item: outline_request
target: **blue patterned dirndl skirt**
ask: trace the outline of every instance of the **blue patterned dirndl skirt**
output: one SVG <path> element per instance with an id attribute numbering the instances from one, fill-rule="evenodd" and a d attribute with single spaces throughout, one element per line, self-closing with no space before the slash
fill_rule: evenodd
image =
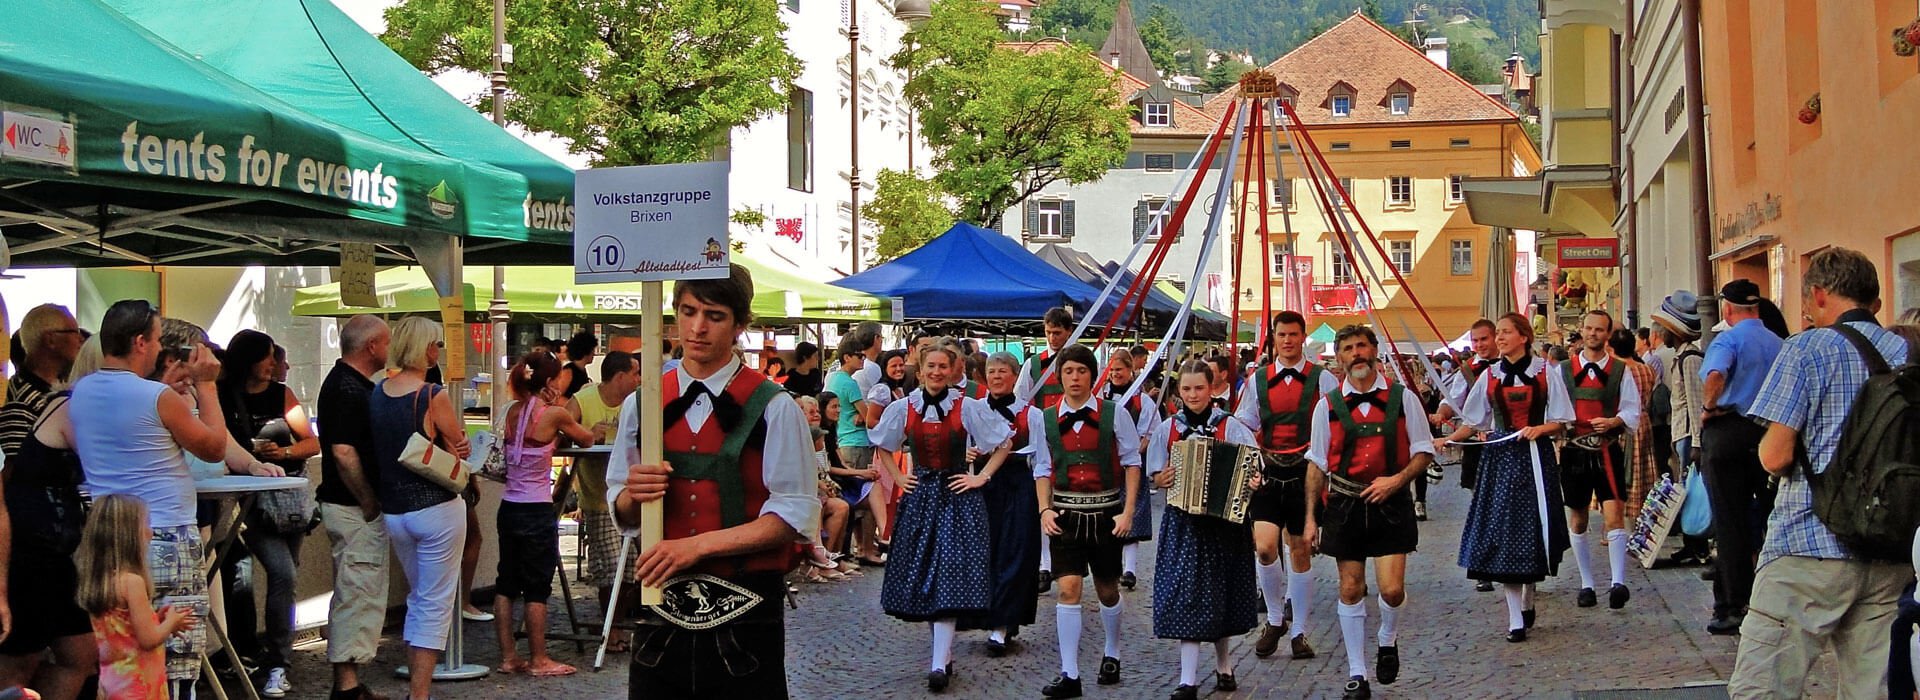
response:
<path id="1" fill-rule="evenodd" d="M 1556 574 L 1562 557 L 1570 545 L 1554 453 L 1551 443 L 1515 440 L 1483 447 L 1457 564 L 1468 571 L 1469 578 L 1507 583 L 1536 583 Z M 1539 449 L 1544 483 L 1537 485 L 1529 450 Z M 1535 489 L 1544 489 L 1545 541 L 1543 546 L 1541 494 Z M 1505 433 L 1493 433 L 1490 438 L 1504 437 Z"/>
<path id="2" fill-rule="evenodd" d="M 1162 517 L 1153 581 L 1153 630 L 1157 638 L 1191 641 L 1209 641 L 1244 634 L 1256 626 L 1261 597 L 1257 588 L 1251 528 L 1223 519 L 1193 515 L 1168 506 Z"/>
<path id="3" fill-rule="evenodd" d="M 987 611 L 991 602 L 990 529 L 982 491 L 977 489 L 957 494 L 948 489 L 947 479 L 956 472 L 939 472 L 915 469 L 918 486 L 902 498 L 883 583 L 882 606 L 885 613 L 906 621 L 921 622 L 945 618 L 977 615 Z"/>
<path id="4" fill-rule="evenodd" d="M 1150 541 L 1153 534 L 1151 480 L 1143 475 L 1137 492 L 1134 518 L 1129 531 L 1120 539 L 1124 542 L 1135 542 Z"/>

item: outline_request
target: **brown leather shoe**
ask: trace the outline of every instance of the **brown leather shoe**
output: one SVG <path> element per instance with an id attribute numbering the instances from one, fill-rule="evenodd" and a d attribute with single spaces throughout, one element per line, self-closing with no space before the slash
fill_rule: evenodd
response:
<path id="1" fill-rule="evenodd" d="M 1314 650 L 1306 640 L 1304 634 L 1293 637 L 1291 641 L 1292 654 L 1292 658 L 1298 660 L 1315 658 L 1316 654 Z"/>
<path id="2" fill-rule="evenodd" d="M 1255 653 L 1258 658 L 1269 658 L 1277 651 L 1280 642 L 1287 632 L 1287 628 L 1284 624 L 1279 626 L 1266 623 L 1255 646 Z"/>

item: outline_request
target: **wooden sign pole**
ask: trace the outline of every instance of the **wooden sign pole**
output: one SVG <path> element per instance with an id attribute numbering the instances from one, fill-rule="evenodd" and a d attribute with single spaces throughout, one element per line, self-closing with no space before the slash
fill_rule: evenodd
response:
<path id="1" fill-rule="evenodd" d="M 662 311 L 665 307 L 661 281 L 642 282 L 642 308 L 648 311 L 642 317 L 641 382 L 635 403 L 640 416 L 639 445 L 641 464 L 659 464 L 663 458 L 663 419 L 661 410 L 663 388 Z M 638 553 L 635 561 L 660 543 L 663 537 L 663 501 L 657 500 L 642 504 Z M 658 605 L 663 602 L 661 588 L 644 585 L 641 592 L 641 605 Z"/>

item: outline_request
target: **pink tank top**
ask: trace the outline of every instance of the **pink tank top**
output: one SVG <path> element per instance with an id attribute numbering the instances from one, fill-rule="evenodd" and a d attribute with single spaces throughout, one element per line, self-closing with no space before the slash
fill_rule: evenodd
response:
<path id="1" fill-rule="evenodd" d="M 552 407 L 536 399 L 522 406 L 518 426 L 506 447 L 507 479 L 502 499 L 507 502 L 524 503 L 550 503 L 552 499 L 552 456 L 558 442 L 557 438 L 542 444 L 532 444 L 529 439 L 530 427 L 537 424 L 539 416 Z"/>

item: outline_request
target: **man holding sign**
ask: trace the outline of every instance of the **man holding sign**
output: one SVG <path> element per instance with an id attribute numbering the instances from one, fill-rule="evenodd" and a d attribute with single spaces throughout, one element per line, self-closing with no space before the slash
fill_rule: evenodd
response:
<path id="1" fill-rule="evenodd" d="M 799 405 L 760 373 L 741 364 L 735 353 L 737 338 L 749 322 L 754 283 L 745 267 L 731 264 L 727 279 L 677 281 L 671 297 L 684 356 L 680 366 L 662 378 L 663 436 L 638 436 L 640 419 L 635 397 L 626 401 L 609 466 L 609 480 L 625 478 L 608 490 L 615 518 L 624 529 L 639 526 L 644 503 L 661 501 L 665 538 L 638 556 L 637 572 L 642 585 L 663 588 L 662 603 L 640 612 L 630 668 L 630 698 L 748 697 L 787 698 L 782 608 L 783 577 L 797 562 L 798 545 L 819 528 L 819 512 L 811 440 Z M 641 464 L 638 441 L 661 439 L 665 456 L 660 464 Z"/>

